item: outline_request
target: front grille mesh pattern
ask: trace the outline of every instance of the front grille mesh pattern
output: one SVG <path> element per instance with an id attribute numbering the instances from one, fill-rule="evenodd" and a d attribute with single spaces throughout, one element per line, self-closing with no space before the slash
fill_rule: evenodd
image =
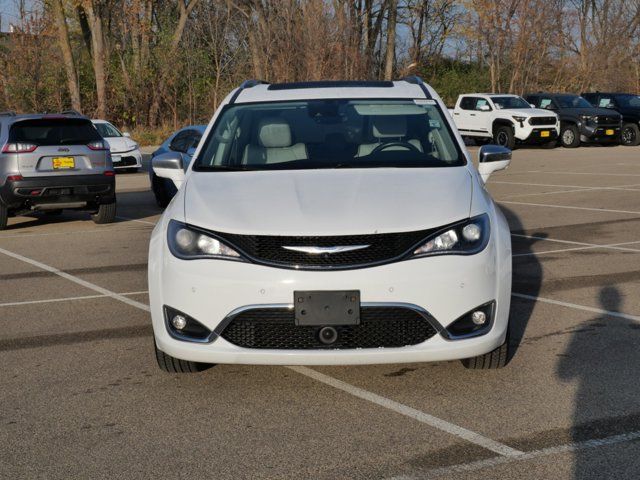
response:
<path id="1" fill-rule="evenodd" d="M 555 125 L 556 123 L 556 117 L 532 117 L 528 122 L 532 125 Z"/>
<path id="2" fill-rule="evenodd" d="M 322 269 L 327 268 L 350 268 L 382 263 L 396 259 L 406 254 L 415 246 L 436 230 L 423 230 L 411 232 L 362 235 L 334 236 L 267 236 L 226 234 L 214 232 L 220 238 L 235 247 L 255 262 L 292 268 Z M 284 246 L 298 247 L 303 246 L 328 247 L 337 246 L 353 246 L 356 245 L 369 245 L 369 247 L 354 251 L 329 254 L 311 254 L 283 249 Z"/>
<path id="3" fill-rule="evenodd" d="M 596 123 L 599 125 L 613 125 L 618 126 L 619 124 L 619 119 L 615 118 L 616 117 L 604 116 L 597 116 L 596 119 Z"/>
<path id="4" fill-rule="evenodd" d="M 295 326 L 294 310 L 283 308 L 257 308 L 240 313 L 226 326 L 221 335 L 225 340 L 240 347 L 258 349 L 345 349 L 391 347 L 399 347 L 418 344 L 427 340 L 437 333 L 430 323 L 418 312 L 404 307 L 361 307 L 361 324 L 346 326 L 334 326 L 338 333 L 338 340 L 329 346 L 318 341 L 318 333 L 321 327 L 311 326 Z"/>

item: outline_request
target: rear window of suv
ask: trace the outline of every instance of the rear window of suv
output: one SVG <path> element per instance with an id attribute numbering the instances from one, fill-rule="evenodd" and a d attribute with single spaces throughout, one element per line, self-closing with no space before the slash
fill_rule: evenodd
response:
<path id="1" fill-rule="evenodd" d="M 89 143 L 102 140 L 102 138 L 91 122 L 84 119 L 35 119 L 25 120 L 17 122 L 11 127 L 9 137 L 9 142 L 18 142 L 31 143 L 40 146 L 75 145 L 85 145 Z"/>

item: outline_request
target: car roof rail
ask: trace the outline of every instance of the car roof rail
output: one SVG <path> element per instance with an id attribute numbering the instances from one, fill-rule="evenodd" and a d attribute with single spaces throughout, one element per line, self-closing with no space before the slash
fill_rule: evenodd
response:
<path id="1" fill-rule="evenodd" d="M 71 115 L 82 116 L 84 115 L 80 112 L 74 109 L 70 109 L 68 110 L 67 110 L 60 112 L 63 115 Z"/>
<path id="2" fill-rule="evenodd" d="M 404 77 L 402 80 L 408 83 L 418 85 L 422 90 L 424 94 L 427 99 L 431 99 L 432 98 L 423 80 L 420 76 L 415 75 L 411 75 L 411 76 Z"/>
<path id="3" fill-rule="evenodd" d="M 258 85 L 267 85 L 270 83 L 262 80 L 252 79 L 247 80 L 243 81 L 230 100 L 228 104 L 233 104 L 244 89 L 252 88 Z"/>
<path id="4" fill-rule="evenodd" d="M 15 111 L 2 111 L 1 113 L 0 111 L 0 116 L 15 116 L 17 115 Z"/>

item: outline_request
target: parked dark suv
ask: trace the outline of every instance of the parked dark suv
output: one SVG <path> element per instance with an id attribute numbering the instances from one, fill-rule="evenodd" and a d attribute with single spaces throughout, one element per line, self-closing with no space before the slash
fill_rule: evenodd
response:
<path id="1" fill-rule="evenodd" d="M 97 223 L 109 223 L 114 221 L 116 209 L 115 180 L 109 147 L 88 118 L 75 114 L 43 115 L 17 115 L 13 113 L 2 113 L 0 119 L 0 230 L 6 228 L 8 217 L 37 211 L 53 214 L 59 213 L 64 209 L 86 210 L 92 213 L 93 220 Z"/>
<path id="2" fill-rule="evenodd" d="M 577 147 L 582 143 L 615 144 L 619 143 L 622 123 L 622 116 L 618 113 L 609 109 L 595 107 L 582 97 L 574 94 L 556 93 L 538 93 L 525 95 L 526 100 L 536 107 L 553 111 L 560 117 L 561 126 L 560 133 L 560 142 L 565 147 L 572 148 Z"/>
<path id="3" fill-rule="evenodd" d="M 640 144 L 640 131 L 639 127 L 640 117 L 640 96 L 626 93 L 610 93 L 597 92 L 593 93 L 584 93 L 581 95 L 596 107 L 614 110 L 622 114 L 623 122 L 621 137 L 621 144 L 629 146 L 635 146 Z"/>

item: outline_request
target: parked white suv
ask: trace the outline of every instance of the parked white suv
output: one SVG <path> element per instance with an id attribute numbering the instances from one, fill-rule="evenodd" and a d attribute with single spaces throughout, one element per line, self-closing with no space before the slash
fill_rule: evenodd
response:
<path id="1" fill-rule="evenodd" d="M 560 129 L 559 117 L 554 113 L 547 110 L 534 108 L 520 96 L 505 94 L 465 94 L 459 96 L 454 109 L 451 112 L 456 125 L 462 137 L 470 137 L 480 143 L 490 142 L 513 149 L 517 143 L 538 144 L 551 147 L 555 145 Z"/>
<path id="2" fill-rule="evenodd" d="M 508 224 L 482 185 L 490 173 L 507 167 L 512 154 L 503 147 L 489 145 L 481 148 L 478 173 L 438 94 L 416 77 L 394 82 L 317 82 L 271 85 L 249 80 L 227 97 L 212 119 L 185 174 L 181 156 L 171 152 L 154 158 L 154 173 L 174 181 L 180 187 L 152 233 L 149 255 L 149 292 L 158 366 L 169 372 L 193 372 L 215 363 L 323 365 L 389 363 L 462 359 L 469 368 L 494 368 L 506 365 L 511 283 L 511 245 Z"/>

